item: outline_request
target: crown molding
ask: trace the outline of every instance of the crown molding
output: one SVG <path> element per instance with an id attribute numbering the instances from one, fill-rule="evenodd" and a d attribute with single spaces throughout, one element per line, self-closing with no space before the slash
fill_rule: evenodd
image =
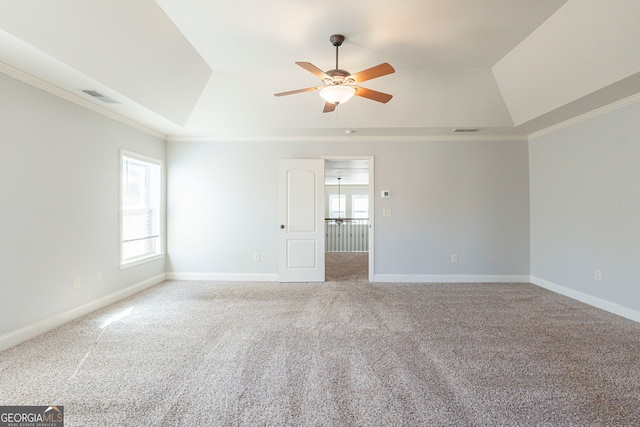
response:
<path id="1" fill-rule="evenodd" d="M 159 132 L 101 106 L 90 101 L 77 94 L 45 81 L 31 74 L 0 61 L 0 72 L 32 86 L 64 99 L 68 101 L 102 115 L 113 120 L 124 124 L 159 139 L 166 140 L 167 136 Z"/>
<path id="2" fill-rule="evenodd" d="M 634 104 L 640 102 L 640 93 L 634 95 L 612 103 L 591 111 L 580 115 L 565 121 L 527 135 L 530 141 L 540 137 L 580 123 L 617 110 Z"/>
<path id="3" fill-rule="evenodd" d="M 162 140 L 169 142 L 295 142 L 304 143 L 333 142 L 467 142 L 496 142 L 500 141 L 513 142 L 528 141 L 528 137 L 524 135 L 406 135 L 402 136 L 394 135 L 381 136 L 371 135 L 343 135 L 307 136 L 303 135 L 293 136 L 219 136 L 215 135 L 193 136 L 169 136 L 93 102 L 80 95 L 37 77 L 27 72 L 14 67 L 0 60 L 0 72 L 27 84 L 64 99 L 75 104 Z"/>
<path id="4" fill-rule="evenodd" d="M 465 141 L 488 142 L 493 142 L 502 141 L 511 142 L 528 141 L 527 136 L 521 135 L 477 135 L 473 136 L 469 135 L 460 136 L 442 135 L 408 136 L 362 136 L 350 135 L 348 136 L 266 136 L 262 137 L 258 136 L 231 136 L 227 137 L 219 136 L 170 136 L 166 138 L 167 142 L 300 142 L 304 143 L 327 142 L 450 142 Z"/>

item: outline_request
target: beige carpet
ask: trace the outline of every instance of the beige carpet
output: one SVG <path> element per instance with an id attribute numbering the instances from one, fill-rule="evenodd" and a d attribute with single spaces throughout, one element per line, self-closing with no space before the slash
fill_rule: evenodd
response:
<path id="1" fill-rule="evenodd" d="M 216 426 L 221 425 L 354 426 L 443 425 L 466 426 L 640 426 L 640 325 L 527 284 L 371 284 L 362 280 L 334 281 L 319 284 L 229 283 L 169 281 L 29 341 L 0 354 L 0 405 L 65 405 L 66 426 Z"/>
<path id="2" fill-rule="evenodd" d="M 326 282 L 357 282 L 368 281 L 368 252 L 333 252 L 325 254 L 325 278 Z"/>

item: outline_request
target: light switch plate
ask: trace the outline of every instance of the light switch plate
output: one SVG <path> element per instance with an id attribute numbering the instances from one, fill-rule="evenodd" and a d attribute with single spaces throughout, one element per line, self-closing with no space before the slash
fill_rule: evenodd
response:
<path id="1" fill-rule="evenodd" d="M 392 215 L 392 210 L 387 208 L 385 209 L 383 209 L 383 217 L 391 217 Z"/>

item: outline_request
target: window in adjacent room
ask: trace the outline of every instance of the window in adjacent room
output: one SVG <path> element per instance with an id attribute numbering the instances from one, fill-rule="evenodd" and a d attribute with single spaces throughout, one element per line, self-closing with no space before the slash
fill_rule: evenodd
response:
<path id="1" fill-rule="evenodd" d="M 331 218 L 345 218 L 346 207 L 345 204 L 346 200 L 345 195 L 330 195 L 329 201 L 330 205 L 330 209 L 329 216 Z"/>
<path id="2" fill-rule="evenodd" d="M 359 219 L 368 219 L 368 195 L 352 195 L 352 217 Z"/>
<path id="3" fill-rule="evenodd" d="M 163 252 L 162 247 L 163 243 L 162 234 L 163 227 L 161 210 L 162 202 L 162 161 L 122 150 L 121 155 L 121 265 L 134 265 L 140 262 L 161 256 Z"/>

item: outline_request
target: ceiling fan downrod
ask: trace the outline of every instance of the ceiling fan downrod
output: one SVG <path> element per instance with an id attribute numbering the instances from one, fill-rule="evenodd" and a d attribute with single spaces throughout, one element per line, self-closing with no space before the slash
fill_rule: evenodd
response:
<path id="1" fill-rule="evenodd" d="M 345 38 L 343 35 L 335 34 L 330 37 L 330 41 L 336 48 L 336 64 L 335 69 L 337 70 L 339 69 L 338 62 L 338 54 L 339 48 L 343 42 L 344 42 Z"/>

